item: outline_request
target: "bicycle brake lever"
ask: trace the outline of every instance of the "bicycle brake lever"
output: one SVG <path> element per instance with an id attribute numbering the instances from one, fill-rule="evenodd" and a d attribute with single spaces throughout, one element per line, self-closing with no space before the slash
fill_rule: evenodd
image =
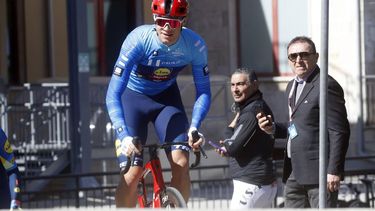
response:
<path id="1" fill-rule="evenodd" d="M 200 162 L 201 155 L 200 152 L 194 152 L 195 158 L 196 156 L 195 162 L 190 165 L 190 168 L 194 168 L 198 166 Z"/>
<path id="2" fill-rule="evenodd" d="M 199 146 L 200 150 L 200 151 L 206 160 L 208 157 L 205 152 L 201 146 Z"/>
<path id="3" fill-rule="evenodd" d="M 199 150 L 198 152 L 194 152 L 194 154 L 196 157 L 195 162 L 191 164 L 191 166 L 189 167 L 193 168 L 197 167 L 199 165 L 201 157 L 201 152 L 203 156 L 207 159 L 207 155 L 206 154 L 200 145 L 199 146 Z M 197 141 L 198 139 L 199 141 L 200 135 L 199 137 L 198 131 L 194 130 L 196 131 L 192 131 L 192 133 L 193 143 Z"/>
<path id="4" fill-rule="evenodd" d="M 197 130 L 196 130 L 192 131 L 192 133 L 193 143 L 197 141 L 197 139 L 198 141 L 200 137 Z M 206 154 L 201 145 L 199 145 L 199 149 L 202 154 L 206 160 L 208 158 Z"/>
<path id="5" fill-rule="evenodd" d="M 135 138 L 134 136 L 132 142 L 138 149 L 138 147 L 141 143 L 139 137 L 135 136 Z M 131 154 L 130 163 L 131 161 L 130 166 L 134 166 L 134 164 L 136 153 L 133 151 Z"/>
<path id="6" fill-rule="evenodd" d="M 131 166 L 134 166 L 135 156 L 136 153 L 134 152 L 133 151 L 129 157 L 127 157 L 126 165 L 120 168 L 120 174 L 122 174 L 122 175 L 127 173 Z M 133 137 L 132 143 L 136 146 L 140 144 L 140 139 L 137 137 Z"/>

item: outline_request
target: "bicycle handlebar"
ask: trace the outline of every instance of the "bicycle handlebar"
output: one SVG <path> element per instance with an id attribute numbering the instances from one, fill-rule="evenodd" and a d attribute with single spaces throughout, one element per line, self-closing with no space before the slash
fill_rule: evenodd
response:
<path id="1" fill-rule="evenodd" d="M 181 145 L 189 147 L 191 146 L 186 142 L 168 142 L 170 143 L 157 144 L 143 145 L 142 148 L 160 149 L 164 149 L 170 146 L 175 145 Z M 195 162 L 191 164 L 190 168 L 194 168 L 198 166 L 200 162 L 201 153 L 206 158 L 208 157 L 200 145 L 200 150 L 195 152 L 194 151 L 195 158 Z M 120 170 L 121 174 L 123 174 L 127 173 L 130 168 L 130 166 L 134 166 L 135 157 L 135 153 L 133 152 L 129 158 L 128 156 L 128 161 L 130 160 L 130 162 L 127 162 L 125 167 Z M 139 138 L 134 136 L 133 140 L 133 144 L 136 146 L 140 144 L 141 143 Z M 198 140 L 200 138 L 197 131 L 193 131 L 193 137 L 194 141 L 193 142 Z"/>
<path id="2" fill-rule="evenodd" d="M 205 152 L 201 146 L 200 144 L 199 146 L 199 151 L 195 151 L 194 154 L 196 157 L 195 162 L 191 164 L 191 166 L 189 167 L 193 168 L 197 167 L 199 165 L 201 157 L 201 152 L 203 156 L 207 159 L 207 156 Z M 194 143 L 200 139 L 200 137 L 197 130 L 196 130 L 192 131 L 193 144 Z"/>

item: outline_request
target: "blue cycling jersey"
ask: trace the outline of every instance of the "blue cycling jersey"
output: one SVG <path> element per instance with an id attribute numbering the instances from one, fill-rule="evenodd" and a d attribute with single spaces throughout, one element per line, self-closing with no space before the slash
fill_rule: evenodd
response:
<path id="1" fill-rule="evenodd" d="M 17 164 L 15 163 L 13 151 L 11 146 L 9 142 L 5 133 L 0 128 L 0 148 L 1 146 L 0 153 L 0 159 L 3 166 L 8 172 L 16 168 L 17 168 Z"/>
<path id="2" fill-rule="evenodd" d="M 10 144 L 4 131 L 0 127 L 0 159 L 1 163 L 0 168 L 0 209 L 9 208 L 11 200 L 17 200 L 18 196 L 19 189 L 18 172 L 19 174 L 17 165 L 15 161 L 14 154 Z"/>
<path id="3" fill-rule="evenodd" d="M 129 34 L 123 43 L 119 56 L 116 62 L 111 80 L 109 84 L 106 98 L 106 102 L 109 115 L 116 131 L 117 135 L 120 140 L 129 135 L 125 121 L 121 100 L 121 96 L 126 88 L 142 94 L 152 96 L 160 93 L 176 82 L 176 77 L 181 70 L 188 65 L 191 65 L 193 77 L 196 89 L 196 99 L 193 110 L 192 116 L 191 127 L 198 128 L 209 110 L 211 93 L 210 95 L 209 73 L 207 65 L 207 49 L 204 40 L 193 31 L 184 27 L 182 28 L 180 36 L 177 42 L 171 46 L 164 45 L 159 39 L 154 25 L 144 25 L 138 27 Z"/>

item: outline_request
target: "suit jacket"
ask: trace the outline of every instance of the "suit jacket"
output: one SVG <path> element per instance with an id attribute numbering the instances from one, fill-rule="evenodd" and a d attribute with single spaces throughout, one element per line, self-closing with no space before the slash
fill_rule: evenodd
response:
<path id="1" fill-rule="evenodd" d="M 299 184 L 319 184 L 319 113 L 320 71 L 318 66 L 307 80 L 304 88 L 297 102 L 292 110 L 291 121 L 295 126 L 298 134 L 295 138 L 291 140 L 291 158 L 288 158 L 284 152 L 284 161 L 283 182 L 287 180 L 292 170 L 295 178 Z M 349 145 L 350 128 L 348 123 L 343 90 L 336 80 L 328 75 L 327 92 L 327 119 L 328 149 L 327 174 L 339 175 L 343 180 L 345 156 Z M 282 124 L 276 123 L 275 138 L 287 137 L 287 129 L 290 123 Z M 286 93 L 289 98 L 289 93 L 292 88 L 293 80 L 288 83 Z M 294 93 L 292 98 L 295 98 Z"/>

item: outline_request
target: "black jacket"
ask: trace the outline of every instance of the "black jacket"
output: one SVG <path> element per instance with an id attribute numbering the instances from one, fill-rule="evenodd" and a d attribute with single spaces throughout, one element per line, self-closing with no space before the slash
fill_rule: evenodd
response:
<path id="1" fill-rule="evenodd" d="M 285 182 L 289 176 L 292 170 L 295 178 L 299 184 L 310 185 L 314 185 L 319 184 L 319 102 L 320 82 L 319 78 L 320 74 L 319 68 L 316 68 L 306 81 L 305 86 L 296 104 L 293 109 L 291 119 L 296 128 L 298 134 L 291 142 L 291 159 L 285 156 L 284 162 L 283 181 Z M 348 123 L 343 90 L 339 84 L 330 76 L 328 77 L 327 106 L 327 117 L 328 151 L 327 174 L 339 175 L 343 180 L 344 170 L 345 156 L 348 148 L 350 132 L 350 128 Z M 276 123 L 275 138 L 286 138 L 288 123 Z M 293 81 L 288 84 L 286 91 L 287 98 L 292 87 Z"/>
<path id="2" fill-rule="evenodd" d="M 262 98 L 262 93 L 257 90 L 246 102 L 241 105 L 239 105 L 240 115 L 237 121 L 235 128 L 228 127 L 225 132 L 225 138 L 224 145 L 230 157 L 230 171 L 232 178 L 238 180 L 252 184 L 259 185 L 267 185 L 272 183 L 275 179 L 275 175 L 273 167 L 272 154 L 274 138 L 262 131 L 258 126 L 258 121 L 256 118 L 256 112 L 260 109 L 266 113 L 272 115 L 272 112 L 266 103 Z"/>

